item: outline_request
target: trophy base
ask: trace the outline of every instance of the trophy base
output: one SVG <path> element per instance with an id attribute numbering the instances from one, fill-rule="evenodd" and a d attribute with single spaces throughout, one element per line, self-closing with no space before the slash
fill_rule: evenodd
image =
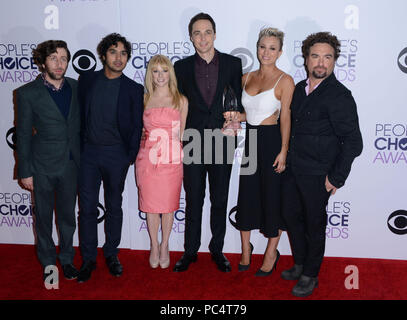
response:
<path id="1" fill-rule="evenodd" d="M 231 136 L 236 136 L 237 134 L 237 130 L 229 128 L 224 128 L 221 130 L 224 135 Z"/>
<path id="2" fill-rule="evenodd" d="M 240 122 L 236 121 L 228 121 L 222 129 L 222 133 L 225 135 L 230 136 L 236 136 L 238 133 L 240 129 L 242 129 Z"/>

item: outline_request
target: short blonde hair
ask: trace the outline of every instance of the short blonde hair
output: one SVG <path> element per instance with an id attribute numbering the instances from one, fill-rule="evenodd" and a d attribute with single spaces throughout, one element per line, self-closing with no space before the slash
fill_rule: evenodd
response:
<path id="1" fill-rule="evenodd" d="M 264 37 L 270 37 L 274 36 L 275 37 L 279 40 L 280 44 L 280 51 L 282 50 L 284 38 L 284 32 L 283 32 L 276 28 L 268 27 L 269 28 L 264 28 L 260 30 L 256 47 L 260 46 L 259 45 L 260 40 Z"/>
<path id="2" fill-rule="evenodd" d="M 173 99 L 174 108 L 179 109 L 181 104 L 182 96 L 180 92 L 178 91 L 176 75 L 175 74 L 174 68 L 171 62 L 166 56 L 162 55 L 154 55 L 150 60 L 148 64 L 145 79 L 145 89 L 144 102 L 144 106 L 146 106 L 155 88 L 154 86 L 152 72 L 153 72 L 153 68 L 159 65 L 164 68 L 168 68 L 169 74 L 170 76 L 168 86 Z"/>

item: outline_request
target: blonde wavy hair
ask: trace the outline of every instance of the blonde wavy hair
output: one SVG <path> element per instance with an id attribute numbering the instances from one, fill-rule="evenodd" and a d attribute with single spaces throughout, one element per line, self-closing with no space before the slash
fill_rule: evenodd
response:
<path id="1" fill-rule="evenodd" d="M 175 74 L 174 68 L 170 60 L 166 56 L 162 55 L 154 55 L 150 60 L 148 64 L 145 79 L 145 87 L 144 102 L 144 106 L 146 106 L 151 96 L 155 89 L 152 73 L 154 68 L 159 65 L 164 69 L 168 68 L 170 78 L 168 83 L 170 94 L 172 95 L 173 101 L 174 109 L 179 109 L 181 104 L 182 94 L 178 91 L 176 75 Z"/>
<path id="2" fill-rule="evenodd" d="M 284 32 L 276 28 L 268 27 L 260 30 L 258 37 L 258 41 L 257 42 L 256 47 L 258 47 L 261 39 L 264 37 L 270 37 L 274 36 L 275 37 L 279 40 L 280 44 L 280 52 L 282 48 L 284 40 Z"/>

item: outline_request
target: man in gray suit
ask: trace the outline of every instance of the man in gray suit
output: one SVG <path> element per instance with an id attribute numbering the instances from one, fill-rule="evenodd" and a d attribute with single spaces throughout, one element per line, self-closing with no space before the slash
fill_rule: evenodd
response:
<path id="1" fill-rule="evenodd" d="M 18 176 L 22 187 L 33 192 L 34 196 L 34 219 L 36 237 L 37 255 L 44 269 L 44 280 L 48 275 L 49 266 L 55 266 L 57 257 L 56 249 L 52 236 L 53 209 L 56 208 L 59 236 L 59 244 L 60 250 L 58 256 L 64 275 L 68 279 L 73 279 L 77 277 L 78 272 L 73 265 L 73 260 L 75 252 L 73 246 L 73 235 L 76 229 L 75 212 L 80 146 L 80 113 L 77 98 L 77 81 L 64 76 L 70 60 L 70 53 L 65 42 L 58 40 L 50 40 L 39 44 L 33 51 L 33 58 L 42 73 L 37 79 L 17 89 L 17 160 Z"/>

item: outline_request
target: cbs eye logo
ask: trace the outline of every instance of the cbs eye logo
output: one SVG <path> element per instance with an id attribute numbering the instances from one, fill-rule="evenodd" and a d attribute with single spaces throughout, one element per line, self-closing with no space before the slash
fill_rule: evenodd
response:
<path id="1" fill-rule="evenodd" d="M 394 212 L 388 217 L 387 223 L 389 230 L 398 235 L 402 235 L 407 234 L 407 211 L 403 210 L 398 210 Z"/>
<path id="2" fill-rule="evenodd" d="M 228 215 L 229 217 L 229 221 L 231 224 L 233 226 L 238 229 L 236 221 L 233 220 L 233 215 L 237 213 L 237 206 L 236 206 L 234 207 L 230 210 Z M 235 216 L 234 216 L 235 219 L 237 217 Z"/>
<path id="3" fill-rule="evenodd" d="M 97 209 L 98 207 L 97 218 L 97 222 L 98 224 L 105 220 L 105 218 L 106 210 L 102 204 L 98 203 Z"/>
<path id="4" fill-rule="evenodd" d="M 400 53 L 397 59 L 398 66 L 402 72 L 407 73 L 407 48 L 406 46 Z"/>
<path id="5" fill-rule="evenodd" d="M 94 71 L 96 68 L 97 62 L 96 64 L 96 59 L 94 55 L 91 51 L 84 49 L 77 51 L 74 55 L 72 59 L 72 65 L 75 71 L 79 74 L 81 74 L 88 71 Z"/>
<path id="6" fill-rule="evenodd" d="M 17 144 L 16 146 L 17 141 L 16 134 L 16 127 L 13 127 L 9 129 L 6 134 L 6 141 L 8 145 L 11 149 L 16 150 L 17 148 Z"/>
<path id="7" fill-rule="evenodd" d="M 252 68 L 254 63 L 254 59 L 252 54 L 249 49 L 243 48 L 237 48 L 233 50 L 232 50 L 230 54 L 241 59 L 242 61 L 242 68 L 243 73 L 247 73 L 247 72 L 251 71 Z"/>

